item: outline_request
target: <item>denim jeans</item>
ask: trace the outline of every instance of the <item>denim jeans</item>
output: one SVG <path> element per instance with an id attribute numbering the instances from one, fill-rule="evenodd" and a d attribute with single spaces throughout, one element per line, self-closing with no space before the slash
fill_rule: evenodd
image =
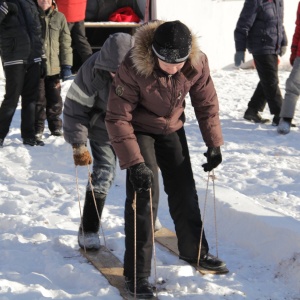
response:
<path id="1" fill-rule="evenodd" d="M 114 151 L 112 147 L 109 142 L 101 142 L 90 140 L 90 144 L 93 158 L 93 171 L 91 176 L 93 180 L 91 180 L 94 192 L 95 192 L 107 195 L 115 177 L 116 161 L 116 156 Z M 90 186 L 90 182 L 88 182 L 87 187 L 87 191 L 91 191 L 92 187 Z"/>

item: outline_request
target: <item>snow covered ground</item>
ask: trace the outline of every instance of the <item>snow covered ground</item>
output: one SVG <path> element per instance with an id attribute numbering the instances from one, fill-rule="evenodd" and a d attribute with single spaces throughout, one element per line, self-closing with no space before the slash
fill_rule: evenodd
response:
<path id="1" fill-rule="evenodd" d="M 162 286 L 167 290 L 159 294 L 159 299 L 194 299 L 217 300 L 221 299 L 236 300 L 240 299 L 261 300 L 300 300 L 300 170 L 300 128 L 293 128 L 290 134 L 283 136 L 277 134 L 276 129 L 270 125 L 258 125 L 247 122 L 242 118 L 248 101 L 259 79 L 255 70 L 239 70 L 228 68 L 212 72 L 220 103 L 220 114 L 225 142 L 223 148 L 223 162 L 215 171 L 218 255 L 227 262 L 230 273 L 226 275 L 200 275 L 191 266 L 156 245 L 157 278 L 167 282 Z M 77 231 L 80 219 L 79 200 L 83 203 L 88 171 L 87 167 L 77 167 L 78 183 L 71 148 L 63 139 L 50 136 L 47 128 L 44 147 L 29 147 L 23 145 L 20 136 L 20 107 L 18 107 L 4 146 L 0 151 L 0 300 L 81 299 L 121 299 L 116 289 L 110 286 L 104 277 L 79 254 L 77 242 Z M 123 213 L 125 172 L 118 169 L 117 177 L 111 190 L 104 210 L 102 222 L 106 243 L 122 261 L 124 250 Z M 186 128 L 201 210 L 203 216 L 207 181 L 207 175 L 201 167 L 205 160 L 203 154 L 206 150 L 190 105 L 188 103 L 186 111 Z M 212 253 L 216 254 L 216 240 L 212 186 L 210 182 L 204 222 Z M 158 216 L 164 226 L 174 229 L 168 211 L 166 197 L 162 189 Z M 290 68 L 280 70 L 280 85 L 284 95 L 284 85 Z M 4 81 L 0 79 L 0 99 L 4 98 Z M 70 81 L 63 84 L 63 96 L 67 91 Z M 262 115 L 270 118 L 268 107 Z M 299 124 L 299 110 L 294 121 Z M 150 281 L 155 282 L 154 269 Z"/>

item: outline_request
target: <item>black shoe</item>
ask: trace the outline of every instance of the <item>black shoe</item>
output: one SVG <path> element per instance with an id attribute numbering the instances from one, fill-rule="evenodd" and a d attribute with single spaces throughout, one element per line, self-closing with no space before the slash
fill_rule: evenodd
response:
<path id="1" fill-rule="evenodd" d="M 36 144 L 39 146 L 44 146 L 45 144 L 42 139 L 43 138 L 43 134 L 42 132 L 38 132 L 38 134 L 37 132 L 35 136 L 36 140 Z"/>
<path id="2" fill-rule="evenodd" d="M 139 299 L 149 299 L 154 298 L 153 289 L 153 288 L 150 284 L 147 277 L 137 277 L 136 280 L 136 298 Z M 131 296 L 134 296 L 135 295 L 134 286 L 134 278 L 131 278 L 125 277 L 125 286 L 128 292 Z"/>
<path id="3" fill-rule="evenodd" d="M 5 139 L 0 138 L 0 148 L 3 148 L 4 140 Z"/>
<path id="4" fill-rule="evenodd" d="M 269 119 L 265 119 L 261 117 L 261 115 L 257 112 L 259 111 L 253 110 L 255 109 L 249 107 L 246 111 L 244 115 L 244 119 L 245 119 L 252 122 L 257 123 L 262 123 L 262 124 L 266 123 L 270 121 Z"/>
<path id="5" fill-rule="evenodd" d="M 207 253 L 206 255 L 201 258 L 200 259 L 199 265 L 203 268 L 209 270 L 218 270 L 226 267 L 226 263 L 221 260 L 217 257 L 212 255 L 213 254 Z"/>
<path id="6" fill-rule="evenodd" d="M 280 121 L 280 119 L 279 115 L 274 115 L 272 123 L 272 126 L 278 126 Z"/>
<path id="7" fill-rule="evenodd" d="M 24 138 L 23 140 L 23 144 L 26 145 L 34 146 L 37 145 L 36 140 L 35 138 Z"/>
<path id="8" fill-rule="evenodd" d="M 56 136 L 63 136 L 63 133 L 61 129 L 57 129 L 53 131 L 51 131 L 51 135 Z"/>

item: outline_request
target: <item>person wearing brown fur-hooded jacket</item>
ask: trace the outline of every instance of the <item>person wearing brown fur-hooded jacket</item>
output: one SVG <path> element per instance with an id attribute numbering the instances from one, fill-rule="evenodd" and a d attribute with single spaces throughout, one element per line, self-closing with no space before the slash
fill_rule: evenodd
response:
<path id="1" fill-rule="evenodd" d="M 200 260 L 198 256 L 202 224 L 198 200 L 184 127 L 184 109 L 186 105 L 186 95 L 189 94 L 204 142 L 208 148 L 205 154 L 207 162 L 202 165 L 205 171 L 210 172 L 222 162 L 221 147 L 223 140 L 219 116 L 219 108 L 218 99 L 210 73 L 207 56 L 199 49 L 196 36 L 180 21 L 165 22 L 161 21 L 154 21 L 140 27 L 135 34 L 135 45 L 127 55 L 116 73 L 110 92 L 105 120 L 110 139 L 119 161 L 121 169 L 127 169 L 125 216 L 125 242 L 124 273 L 126 286 L 130 293 L 135 294 L 139 298 L 151 298 L 154 292 L 148 281 L 151 272 L 152 244 L 150 200 L 155 201 L 150 195 L 156 165 L 156 161 L 161 171 L 170 209 L 170 213 L 175 225 L 180 258 L 190 262 L 197 262 L 209 272 L 223 272 L 225 263 L 209 253 L 209 246 L 203 231 Z M 137 245 L 135 266 L 134 251 L 134 211 L 131 206 L 136 194 L 136 235 Z M 152 203 L 154 221 L 157 213 L 157 203 Z"/>

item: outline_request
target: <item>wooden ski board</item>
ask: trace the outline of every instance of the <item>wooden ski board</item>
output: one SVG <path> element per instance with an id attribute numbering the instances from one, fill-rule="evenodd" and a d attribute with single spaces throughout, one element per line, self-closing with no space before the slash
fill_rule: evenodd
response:
<path id="1" fill-rule="evenodd" d="M 115 287 L 119 290 L 121 296 L 125 299 L 132 299 L 128 293 L 125 288 L 123 273 L 123 265 L 117 257 L 108 249 L 103 245 L 99 250 L 95 251 L 85 251 L 84 249 L 80 249 L 81 254 L 90 262 L 92 263 L 94 267 L 100 271 L 103 276 L 107 279 L 110 284 Z"/>
<path id="2" fill-rule="evenodd" d="M 179 256 L 178 246 L 177 245 L 177 239 L 176 234 L 172 231 L 164 227 L 159 230 L 155 232 L 155 241 L 157 242 L 164 247 L 177 256 Z M 193 267 L 203 275 L 208 274 L 225 274 L 229 272 L 228 268 L 223 268 L 222 271 L 215 271 L 209 270 L 202 268 L 196 264 L 192 263 L 190 263 Z"/>

